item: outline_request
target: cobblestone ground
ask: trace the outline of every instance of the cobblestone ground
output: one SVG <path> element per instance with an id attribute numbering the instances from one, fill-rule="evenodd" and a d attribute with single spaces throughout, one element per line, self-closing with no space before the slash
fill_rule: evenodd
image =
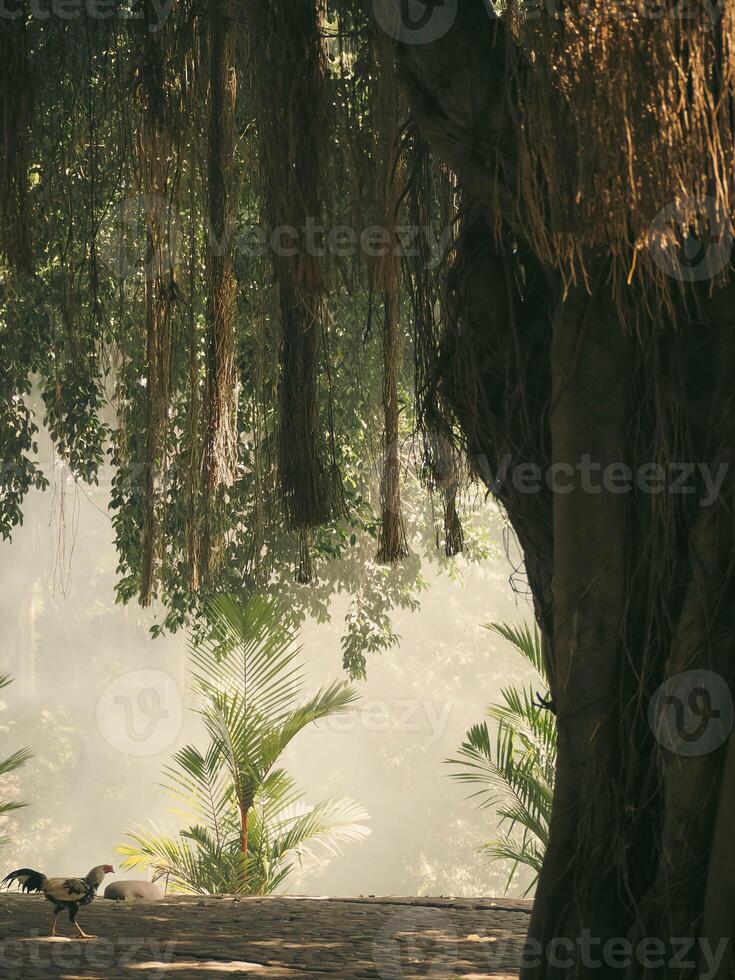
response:
<path id="1" fill-rule="evenodd" d="M 175 898 L 156 903 L 113 903 L 101 898 L 79 914 L 84 930 L 98 934 L 94 941 L 45 937 L 50 924 L 50 905 L 40 896 L 1 895 L 0 900 L 0 976 L 24 980 L 94 978 L 109 980 L 216 978 L 220 974 L 282 980 L 310 977 L 319 978 L 398 980 L 409 978 L 446 980 L 491 978 L 505 980 L 516 977 L 522 941 L 528 925 L 530 905 L 522 902 L 478 900 L 414 899 Z M 73 932 L 64 914 L 61 930 L 69 937 Z"/>

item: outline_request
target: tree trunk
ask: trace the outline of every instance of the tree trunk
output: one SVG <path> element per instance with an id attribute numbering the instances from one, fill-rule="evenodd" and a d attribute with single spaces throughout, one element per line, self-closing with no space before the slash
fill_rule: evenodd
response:
<path id="1" fill-rule="evenodd" d="M 550 414 L 551 460 L 559 475 L 559 491 L 553 495 L 553 608 L 558 750 L 556 781 L 548 850 L 537 893 L 531 933 L 545 947 L 557 937 L 580 936 L 583 929 L 606 940 L 625 933 L 618 918 L 616 870 L 609 858 L 615 800 L 617 700 L 614 683 L 623 654 L 623 626 L 626 604 L 626 496 L 591 492 L 579 464 L 587 458 L 604 469 L 624 460 L 628 416 L 631 349 L 604 300 L 605 267 L 601 268 L 591 295 L 579 287 L 561 305 L 554 320 L 551 356 L 553 386 Z M 548 976 L 545 966 L 526 972 L 528 977 Z"/>
<path id="2" fill-rule="evenodd" d="M 731 732 L 735 635 L 735 543 L 732 466 L 735 461 L 735 406 L 731 393 L 735 359 L 735 288 L 682 283 L 666 320 L 651 307 L 652 295 L 633 285 L 613 302 L 609 256 L 601 249 L 584 257 L 589 276 L 570 285 L 529 247 L 517 190 L 515 93 L 505 80 L 505 25 L 488 19 L 483 0 L 466 0 L 447 35 L 431 43 L 398 46 L 405 87 L 420 131 L 436 155 L 456 172 L 465 194 L 462 221 L 449 282 L 448 318 L 436 370 L 435 391 L 451 409 L 477 471 L 505 507 L 525 555 L 525 572 L 544 639 L 558 721 L 558 762 L 549 846 L 538 886 L 523 977 L 528 980 L 562 977 L 731 977 L 735 865 L 728 833 L 735 820 L 735 770 Z M 723 477 L 715 493 L 705 493 L 717 473 Z M 664 951 L 654 967 L 649 944 Z M 625 312 L 635 314 L 637 330 L 626 326 Z M 529 471 L 538 486 L 528 491 Z M 663 474 L 663 490 L 651 476 Z"/>

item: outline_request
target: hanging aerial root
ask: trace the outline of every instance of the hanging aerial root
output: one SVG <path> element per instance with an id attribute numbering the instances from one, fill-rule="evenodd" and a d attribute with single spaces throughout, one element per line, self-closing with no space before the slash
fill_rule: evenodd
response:
<path id="1" fill-rule="evenodd" d="M 171 202 L 171 120 L 166 88 L 167 61 L 170 53 L 168 32 L 149 30 L 156 17 L 151 4 L 146 3 L 144 20 L 138 36 L 141 56 L 136 91 L 139 107 L 137 138 L 137 161 L 139 186 L 146 224 L 145 281 L 147 427 L 146 432 L 146 478 L 144 499 L 145 517 L 140 592 L 141 604 L 149 604 L 153 593 L 160 550 L 160 513 L 166 462 L 166 438 L 171 390 L 171 363 L 173 343 L 173 306 L 177 295 L 168 243 Z"/>
<path id="2" fill-rule="evenodd" d="M 442 433 L 432 432 L 427 434 L 427 448 L 430 452 L 431 486 L 439 489 L 442 495 L 444 522 L 444 548 L 446 557 L 453 557 L 464 551 L 464 533 L 458 510 L 458 499 L 462 481 L 462 469 L 458 452 L 454 445 Z"/>
<path id="3" fill-rule="evenodd" d="M 398 373 L 401 355 L 400 325 L 398 315 L 398 289 L 391 287 L 384 290 L 384 301 L 385 309 L 383 339 L 383 361 L 384 455 L 381 491 L 381 532 L 377 560 L 384 563 L 396 563 L 408 556 L 408 546 L 401 505 L 401 467 L 399 437 Z"/>
<path id="4" fill-rule="evenodd" d="M 518 95 L 516 126 L 518 156 L 508 177 L 518 189 L 516 218 L 538 256 L 571 276 L 584 275 L 588 250 L 607 246 L 615 261 L 612 273 L 614 286 L 623 291 L 630 281 L 655 283 L 660 292 L 670 293 L 677 287 L 676 278 L 666 274 L 667 257 L 680 245 L 681 237 L 693 233 L 705 239 L 732 233 L 735 201 L 735 113 L 735 0 L 712 4 L 661 4 L 656 13 L 636 0 L 594 4 L 575 0 L 556 11 L 525 18 L 514 3 L 508 5 L 505 22 L 516 43 L 509 46 L 509 81 Z"/>
<path id="5" fill-rule="evenodd" d="M 295 581 L 301 585 L 309 584 L 313 581 L 314 573 L 310 548 L 309 531 L 303 530 L 298 533 L 299 553 L 299 557 L 298 564 L 295 576 Z"/>
<path id="6" fill-rule="evenodd" d="M 383 361 L 383 413 L 384 419 L 383 450 L 384 454 L 381 490 L 381 532 L 377 561 L 394 564 L 409 555 L 401 502 L 400 417 L 399 385 L 404 346 L 401 310 L 401 266 L 399 242 L 397 232 L 398 210 L 406 173 L 400 157 L 401 115 L 407 110 L 396 94 L 399 90 L 393 51 L 382 33 L 377 30 L 374 42 L 373 122 L 375 145 L 375 198 L 381 211 L 377 217 L 390 245 L 376 261 L 373 270 L 373 286 L 382 293 L 384 310 L 382 343 Z"/>
<path id="7" fill-rule="evenodd" d="M 235 136 L 236 81 L 234 67 L 235 30 L 229 0 L 219 0 L 211 12 L 209 27 L 209 132 L 207 193 L 208 197 L 207 249 L 206 256 L 208 292 L 207 303 L 207 374 L 206 409 L 207 427 L 205 445 L 206 489 L 210 495 L 221 487 L 230 485 L 236 477 L 238 434 L 237 428 L 238 384 L 236 353 L 234 230 L 238 193 L 234 162 Z"/>
<path id="8" fill-rule="evenodd" d="M 254 82 L 258 90 L 258 140 L 268 230 L 303 229 L 310 221 L 319 224 L 324 205 L 324 152 L 329 143 L 324 51 L 321 30 L 324 12 L 321 0 L 272 0 L 251 5 L 256 40 L 250 53 Z M 323 270 L 320 259 L 303 242 L 294 249 L 272 249 L 271 256 L 280 309 L 281 344 L 280 361 L 280 414 L 278 456 L 281 491 L 287 522 L 297 530 L 323 524 L 340 511 L 341 495 L 335 468 L 326 464 L 326 441 L 320 411 L 319 354 L 324 333 Z"/>
<path id="9" fill-rule="evenodd" d="M 406 262 L 413 330 L 414 380 L 417 427 L 423 440 L 424 454 L 423 477 L 430 492 L 438 488 L 442 493 L 444 517 L 444 549 L 447 557 L 453 557 L 464 550 L 464 535 L 457 503 L 467 474 L 461 464 L 461 453 L 454 443 L 450 411 L 438 399 L 434 381 L 444 319 L 440 312 L 443 305 L 447 255 L 434 252 L 428 236 L 421 235 L 415 255 Z M 412 133 L 407 149 L 408 163 L 407 187 L 408 219 L 411 227 L 433 230 L 433 238 L 449 251 L 457 215 L 455 178 L 446 168 L 432 162 L 427 146 L 417 131 Z"/>
<path id="10" fill-rule="evenodd" d="M 32 102 L 25 10 L 13 19 L 4 20 L 0 32 L 0 137 L 2 144 L 0 155 L 0 256 L 11 269 L 28 273 L 32 263 L 28 194 L 28 152 Z"/>

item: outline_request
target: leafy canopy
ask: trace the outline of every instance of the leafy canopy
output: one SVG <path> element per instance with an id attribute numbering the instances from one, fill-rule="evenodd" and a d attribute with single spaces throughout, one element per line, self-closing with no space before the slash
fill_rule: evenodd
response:
<path id="1" fill-rule="evenodd" d="M 149 2 L 120 0 L 104 19 L 17 18 L 7 23 L 0 38 L 0 93 L 8 147 L 16 148 L 0 179 L 0 438 L 4 449 L 0 479 L 0 535 L 7 539 L 22 521 L 24 495 L 49 483 L 37 457 L 39 420 L 75 481 L 110 480 L 110 511 L 119 559 L 118 599 L 161 602 L 155 633 L 190 624 L 210 593 L 268 587 L 300 614 L 324 617 L 332 594 L 347 591 L 354 599 L 345 621 L 344 662 L 353 677 L 364 675 L 366 653 L 388 649 L 397 641 L 386 614 L 415 605 L 421 582 L 417 554 L 382 546 L 387 515 L 419 552 L 473 553 L 473 535 L 463 536 L 457 505 L 466 481 L 447 443 L 414 441 L 424 421 L 413 389 L 417 363 L 428 359 L 441 304 L 441 274 L 454 217 L 452 180 L 445 169 L 432 164 L 398 93 L 392 53 L 364 2 L 246 3 L 240 18 L 227 3 L 176 2 L 162 22 Z M 387 256 L 373 258 L 363 246 L 363 233 L 377 225 L 388 234 Z M 283 227 L 298 234 L 294 255 L 280 254 Z M 386 575 L 378 557 L 402 563 L 396 575 Z M 385 458 L 391 457 L 391 497 L 385 500 Z M 331 233 L 342 229 L 356 242 L 345 249 Z M 401 223 L 415 229 L 407 246 L 397 238 Z"/>

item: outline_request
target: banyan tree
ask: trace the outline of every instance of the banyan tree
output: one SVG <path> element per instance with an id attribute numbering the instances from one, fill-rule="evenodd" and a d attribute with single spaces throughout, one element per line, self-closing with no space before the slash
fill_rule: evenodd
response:
<path id="1" fill-rule="evenodd" d="M 699 941 L 688 954 L 620 975 L 704 977 L 703 940 L 713 949 L 732 938 L 735 903 L 735 741 L 724 737 L 701 751 L 677 752 L 651 721 L 658 691 L 687 672 L 709 672 L 731 690 L 735 681 L 735 294 L 730 250 L 735 203 L 735 3 L 494 3 L 478 0 L 414 5 L 383 0 L 227 0 L 107 4 L 105 17 L 45 18 L 19 0 L 0 25 L 2 336 L 0 425 L 4 462 L 0 518 L 5 536 L 21 518 L 23 495 L 45 479 L 34 463 L 29 393 L 39 391 L 58 452 L 80 480 L 93 480 L 107 451 L 115 468 L 111 505 L 120 556 L 121 597 L 168 601 L 174 625 L 235 569 L 244 582 L 266 584 L 279 564 L 308 589 L 316 553 L 338 549 L 367 515 L 355 475 L 371 453 L 380 463 L 374 554 L 399 572 L 409 546 L 401 498 L 407 401 L 421 445 L 416 468 L 444 509 L 439 544 L 449 556 L 462 549 L 461 490 L 480 480 L 501 504 L 523 552 L 524 573 L 544 642 L 560 739 L 551 836 L 531 921 L 531 939 L 578 951 L 580 937 Z M 582 956 L 528 959 L 526 978 L 601 976 Z M 730 948 L 717 977 L 734 975 Z"/>

